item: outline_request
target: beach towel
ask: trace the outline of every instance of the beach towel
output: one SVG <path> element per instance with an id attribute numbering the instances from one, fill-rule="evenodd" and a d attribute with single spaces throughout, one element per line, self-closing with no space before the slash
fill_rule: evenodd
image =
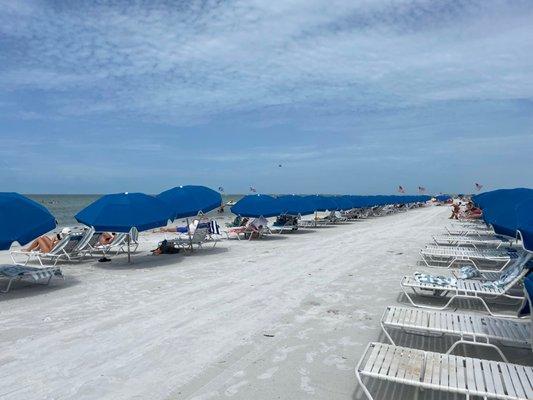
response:
<path id="1" fill-rule="evenodd" d="M 208 225 L 209 234 L 214 235 L 212 234 L 220 235 L 220 227 L 216 220 L 213 220 L 209 222 Z"/>
<path id="2" fill-rule="evenodd" d="M 452 277 L 438 276 L 417 272 L 414 272 L 414 278 L 420 283 L 425 283 L 437 285 L 442 286 L 457 286 L 457 279 Z"/>
<path id="3" fill-rule="evenodd" d="M 470 279 L 482 276 L 478 269 L 472 266 L 464 266 L 459 269 L 458 278 L 463 279 Z"/>
<path id="4" fill-rule="evenodd" d="M 499 289 L 503 288 L 515 279 L 520 273 L 522 268 L 517 266 L 505 272 L 500 275 L 500 278 L 494 281 L 488 282 L 483 283 L 483 286 L 487 288 L 492 288 Z"/>

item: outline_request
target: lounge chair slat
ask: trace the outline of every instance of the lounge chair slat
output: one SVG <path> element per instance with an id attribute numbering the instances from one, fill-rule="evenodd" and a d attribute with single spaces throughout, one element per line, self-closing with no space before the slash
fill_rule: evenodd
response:
<path id="1" fill-rule="evenodd" d="M 533 373 L 531 373 L 528 377 L 528 371 L 531 372 L 531 371 L 523 366 L 517 366 L 516 371 L 520 378 L 521 383 L 522 381 L 522 386 L 524 390 L 526 398 L 531 399 L 533 399 Z"/>
<path id="2" fill-rule="evenodd" d="M 520 381 L 522 384 L 522 388 L 525 394 L 523 395 L 528 399 L 533 399 L 533 384 L 529 379 L 526 373 L 526 367 L 525 369 L 522 365 L 518 365 L 515 367 L 516 373 L 520 379 Z"/>
<path id="3" fill-rule="evenodd" d="M 518 397 L 521 397 L 526 398 L 526 395 L 521 381 L 517 372 L 517 366 L 513 365 L 508 365 L 509 376 L 510 375 L 514 390 Z"/>
<path id="4" fill-rule="evenodd" d="M 507 365 L 503 364 L 499 364 L 500 369 L 507 394 L 511 396 L 517 397 L 512 381 Z"/>
<path id="5" fill-rule="evenodd" d="M 476 383 L 477 390 L 480 391 L 485 392 L 487 391 L 482 367 L 481 360 L 477 359 L 473 359 L 474 379 Z"/>
<path id="6" fill-rule="evenodd" d="M 471 358 L 465 358 L 465 366 L 466 382 L 467 390 L 476 392 L 477 388 L 477 387 L 475 382 L 473 366 L 473 362 Z"/>

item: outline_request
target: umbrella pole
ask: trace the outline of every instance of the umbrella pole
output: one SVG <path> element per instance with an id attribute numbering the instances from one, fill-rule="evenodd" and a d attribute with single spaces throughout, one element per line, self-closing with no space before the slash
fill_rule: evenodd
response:
<path id="1" fill-rule="evenodd" d="M 317 227 L 317 224 L 318 212 L 319 211 L 315 210 L 314 226 L 315 227 Z"/>
<path id="2" fill-rule="evenodd" d="M 191 252 L 193 251 L 192 240 L 192 238 L 190 230 L 189 221 L 188 216 L 186 219 L 187 226 L 187 230 L 189 239 L 189 245 Z"/>
<path id="3" fill-rule="evenodd" d="M 130 245 L 130 235 L 128 232 L 127 238 L 127 242 L 128 258 L 128 263 L 131 263 Z"/>

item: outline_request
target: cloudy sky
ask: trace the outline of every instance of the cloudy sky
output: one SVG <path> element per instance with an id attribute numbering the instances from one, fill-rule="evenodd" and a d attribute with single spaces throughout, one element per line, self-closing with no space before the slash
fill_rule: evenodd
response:
<path id="1" fill-rule="evenodd" d="M 251 184 L 261 192 L 391 193 L 400 183 L 411 193 L 421 184 L 431 192 L 471 192 L 475 181 L 489 188 L 533 185 L 533 1 L 351 0 L 135 1 L 0 1 L 0 189 L 34 193 L 98 193 L 139 190 L 152 193 L 181 184 L 224 186 L 229 193 L 244 193 Z"/>

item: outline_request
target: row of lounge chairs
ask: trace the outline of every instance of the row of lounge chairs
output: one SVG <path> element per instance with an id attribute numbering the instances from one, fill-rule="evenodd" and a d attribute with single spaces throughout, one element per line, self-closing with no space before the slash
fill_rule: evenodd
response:
<path id="1" fill-rule="evenodd" d="M 111 242 L 104 245 L 100 244 L 99 240 L 102 233 L 95 232 L 93 228 L 72 228 L 69 234 L 63 236 L 49 252 L 45 253 L 38 251 L 13 250 L 9 253 L 14 264 L 0 265 L 0 277 L 7 280 L 5 287 L 0 288 L 0 292 L 7 293 L 16 281 L 24 280 L 39 284 L 48 285 L 52 278 L 64 278 L 61 268 L 57 264 L 61 262 L 81 261 L 84 257 L 116 255 L 127 252 L 128 245 L 131 251 L 136 251 L 138 244 L 138 233 L 135 229 L 128 233 L 116 233 Z M 34 260 L 41 266 L 33 266 L 27 265 Z"/>
<path id="2" fill-rule="evenodd" d="M 8 292 L 15 280 L 27 280 L 37 283 L 43 283 L 48 284 L 53 277 L 64 277 L 57 263 L 79 261 L 87 257 L 117 255 L 128 251 L 135 252 L 138 247 L 138 230 L 133 230 L 129 233 L 117 233 L 109 244 L 101 245 L 99 240 L 102 233 L 96 231 L 92 228 L 72 228 L 69 234 L 64 236 L 49 252 L 15 250 L 11 251 L 12 265 L 6 265 L 0 266 L 0 277 L 8 279 L 7 285 L 1 292 Z M 208 243 L 215 247 L 223 233 L 229 238 L 246 239 L 257 239 L 270 234 L 298 230 L 298 224 L 305 225 L 297 216 L 286 216 L 279 218 L 270 228 L 265 218 L 256 218 L 244 226 L 230 227 L 226 232 L 222 232 L 218 223 L 214 220 L 199 222 L 191 235 L 184 233 L 172 238 L 167 238 L 167 243 L 178 249 L 191 250 L 199 248 Z M 342 214 L 337 211 L 332 212 L 323 219 L 307 221 L 310 226 L 337 224 L 352 219 L 358 219 L 384 215 L 402 210 L 396 207 L 374 207 L 365 209 L 353 210 Z M 35 267 L 28 264 L 33 261 L 37 261 L 41 267 Z"/>
<path id="3" fill-rule="evenodd" d="M 533 348 L 533 315 L 530 321 L 513 317 L 508 313 L 496 314 L 490 305 L 503 299 L 508 302 L 500 302 L 499 307 L 516 307 L 521 304 L 519 313 L 533 310 L 533 254 L 524 249 L 515 247 L 503 248 L 496 241 L 485 248 L 472 247 L 467 239 L 490 236 L 484 226 L 478 229 L 476 224 L 468 223 L 448 231 L 448 235 L 466 240 L 463 246 L 449 238 L 435 246 L 429 246 L 421 251 L 424 266 L 440 268 L 449 272 L 446 276 L 417 273 L 402 278 L 401 287 L 412 306 L 388 306 L 381 319 L 381 328 L 389 343 L 369 343 L 355 369 L 356 377 L 362 390 L 369 399 L 374 399 L 366 384 L 370 378 L 418 388 L 471 397 L 520 400 L 533 399 L 533 367 L 510 363 L 502 350 L 503 346 Z M 393 331 L 409 334 L 413 333 L 429 336 L 444 336 L 451 339 L 451 344 L 445 353 L 398 346 L 392 335 Z M 454 354 L 464 345 L 495 350 L 501 360 L 494 361 Z M 488 315 L 472 310 L 465 312 L 446 310 L 459 298 L 481 303 Z M 414 299 L 410 291 L 417 297 L 445 299 L 445 305 L 438 306 Z M 460 262 L 469 264 L 460 269 Z"/>

